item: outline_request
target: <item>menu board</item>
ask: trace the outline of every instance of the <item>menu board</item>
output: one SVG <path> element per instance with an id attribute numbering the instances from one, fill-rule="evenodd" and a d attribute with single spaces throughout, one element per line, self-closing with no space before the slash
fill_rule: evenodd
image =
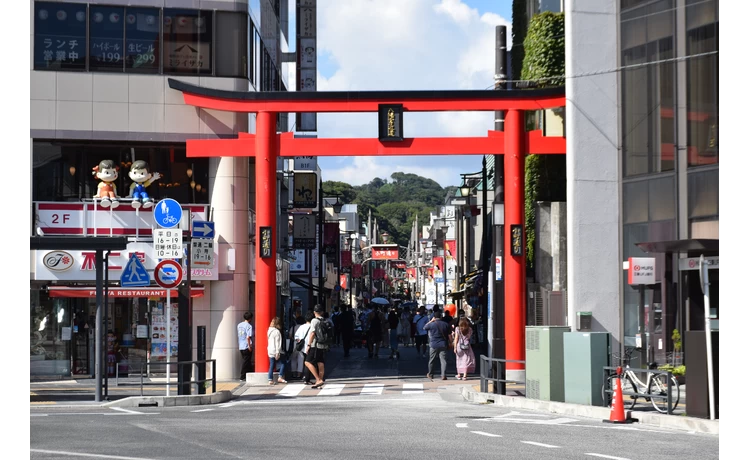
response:
<path id="1" fill-rule="evenodd" d="M 167 319 L 163 302 L 159 302 L 152 316 L 151 331 L 151 357 L 166 357 L 167 349 Z M 170 319 L 171 357 L 177 357 L 179 331 L 178 326 L 178 303 L 171 303 L 171 310 Z"/>

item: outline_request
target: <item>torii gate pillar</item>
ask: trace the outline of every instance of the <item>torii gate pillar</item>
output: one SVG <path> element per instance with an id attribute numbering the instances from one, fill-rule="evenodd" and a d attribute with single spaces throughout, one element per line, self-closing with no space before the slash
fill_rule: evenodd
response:
<path id="1" fill-rule="evenodd" d="M 256 370 L 268 370 L 270 363 L 267 351 L 268 339 L 265 333 L 258 334 L 257 331 L 266 331 L 271 319 L 272 312 L 276 311 L 276 207 L 276 173 L 278 150 L 276 143 L 276 112 L 258 112 L 256 120 L 255 146 L 256 170 L 256 238 L 261 238 L 261 227 L 271 227 L 271 257 L 264 257 L 256 256 L 256 307 L 255 360 Z M 262 240 L 256 247 L 258 251 L 262 251 Z"/>
<path id="2" fill-rule="evenodd" d="M 505 113 L 504 191 L 505 197 L 504 235 L 505 281 L 505 328 L 506 360 L 525 360 L 525 327 L 526 297 L 525 293 L 526 265 L 525 250 L 519 256 L 511 256 L 511 233 L 512 225 L 524 225 L 525 156 L 523 111 L 510 109 Z M 523 364 L 510 362 L 505 369 L 509 371 L 525 369 Z"/>

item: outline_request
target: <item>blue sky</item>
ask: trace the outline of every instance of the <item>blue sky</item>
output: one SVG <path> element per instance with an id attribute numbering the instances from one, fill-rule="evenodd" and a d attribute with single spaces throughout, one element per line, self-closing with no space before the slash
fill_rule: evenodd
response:
<path id="1" fill-rule="evenodd" d="M 511 0 L 361 0 L 329 1 L 318 1 L 318 91 L 351 90 L 466 89 L 485 89 L 493 85 L 495 25 L 506 24 L 510 42 Z M 336 157 L 318 159 L 324 180 L 337 180 L 356 185 L 367 183 L 376 177 L 387 178 L 394 172 L 414 173 L 434 179 L 443 186 L 460 184 L 459 174 L 481 170 L 481 156 L 465 157 L 453 156 L 403 157 Z M 482 136 L 493 127 L 493 114 L 473 112 L 407 113 L 404 118 L 404 132 L 407 137 L 433 136 L 437 137 Z M 327 138 L 346 137 L 377 137 L 377 120 L 375 114 L 318 114 L 318 136 Z M 290 74 L 290 88 L 294 83 L 294 76 Z"/>

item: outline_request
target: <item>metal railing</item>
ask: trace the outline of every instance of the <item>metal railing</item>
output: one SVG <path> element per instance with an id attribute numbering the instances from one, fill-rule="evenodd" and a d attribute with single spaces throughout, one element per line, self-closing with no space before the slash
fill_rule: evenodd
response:
<path id="1" fill-rule="evenodd" d="M 179 389 L 184 388 L 184 385 L 190 385 L 192 395 L 192 385 L 196 385 L 198 390 L 198 394 L 203 394 L 206 392 L 200 390 L 206 387 L 206 382 L 211 382 L 212 393 L 216 393 L 216 359 L 210 360 L 183 361 L 173 362 L 146 362 L 140 363 L 139 369 L 140 379 L 140 396 L 144 396 L 144 387 L 149 386 L 160 386 L 165 385 L 165 382 L 157 382 L 145 381 L 144 378 L 149 378 L 156 373 L 152 371 L 151 367 L 157 366 L 176 365 L 177 371 L 177 380 L 175 383 Z M 185 380 L 186 368 L 193 365 L 192 374 L 196 376 L 206 376 L 205 365 L 211 363 L 211 378 L 197 378 L 194 380 Z M 172 372 L 167 376 L 165 368 L 166 386 L 172 385 L 171 378 Z M 119 380 L 116 380 L 116 384 L 119 385 Z"/>
<path id="2" fill-rule="evenodd" d="M 666 375 L 666 384 L 667 388 L 666 395 L 649 393 L 642 393 L 638 392 L 621 390 L 623 397 L 628 396 L 642 397 L 647 401 L 654 399 L 663 399 L 667 401 L 667 413 L 672 415 L 672 380 L 673 374 L 669 371 L 654 369 L 644 369 L 628 367 L 621 367 L 622 370 L 621 381 L 625 379 L 626 373 L 630 372 L 646 374 L 645 382 L 641 382 L 646 387 L 645 391 L 649 391 L 649 380 L 650 374 L 662 374 Z M 603 381 L 605 386 L 611 377 L 617 377 L 617 367 L 603 367 Z M 603 406 L 608 407 L 613 389 L 605 387 L 604 392 L 610 396 L 603 401 Z M 639 390 L 641 386 L 637 383 L 633 385 L 635 390 Z"/>
<path id="3" fill-rule="evenodd" d="M 511 360 L 495 358 L 491 358 L 484 355 L 480 355 L 480 391 L 485 393 L 488 392 L 489 381 L 493 382 L 493 394 L 499 394 L 498 391 L 502 388 L 501 394 L 505 394 L 505 383 L 523 384 L 524 382 L 517 381 L 501 378 L 505 373 L 505 369 L 506 363 L 520 363 L 525 364 L 525 360 Z"/>

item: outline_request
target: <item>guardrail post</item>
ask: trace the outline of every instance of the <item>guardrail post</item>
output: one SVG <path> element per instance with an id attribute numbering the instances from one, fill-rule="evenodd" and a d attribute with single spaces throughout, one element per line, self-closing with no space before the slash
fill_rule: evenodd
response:
<path id="1" fill-rule="evenodd" d="M 216 393 L 216 361 L 217 360 L 213 359 L 211 360 L 212 364 L 212 393 Z"/>
<path id="2" fill-rule="evenodd" d="M 487 380 L 485 356 L 480 354 L 480 391 L 486 394 L 487 390 Z"/>
<path id="3" fill-rule="evenodd" d="M 670 416 L 672 413 L 672 373 L 668 371 L 667 378 L 667 412 Z"/>

